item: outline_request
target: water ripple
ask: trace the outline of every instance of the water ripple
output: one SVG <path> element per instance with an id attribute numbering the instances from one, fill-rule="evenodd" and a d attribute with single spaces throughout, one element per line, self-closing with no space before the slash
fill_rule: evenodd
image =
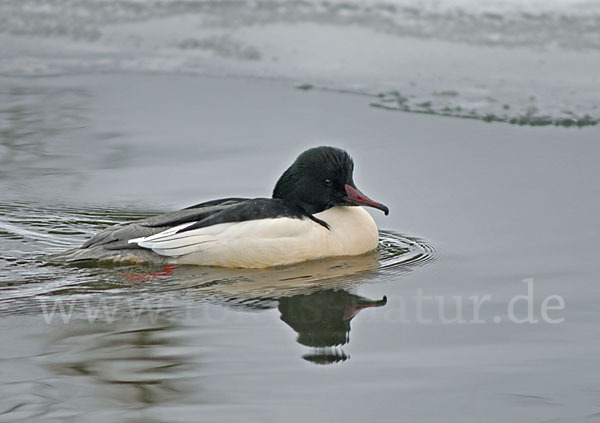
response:
<path id="1" fill-rule="evenodd" d="M 90 209 L 82 211 L 67 207 L 51 209 L 25 203 L 0 204 L 0 246 L 9 253 L 0 259 L 0 314 L 39 312 L 41 301 L 58 298 L 75 303 L 77 308 L 87 307 L 90 301 L 121 301 L 125 306 L 132 295 L 155 301 L 159 292 L 162 297 L 176 296 L 195 301 L 206 301 L 230 306 L 260 309 L 272 307 L 279 298 L 311 293 L 326 289 L 344 289 L 364 283 L 371 283 L 400 276 L 437 259 L 437 249 L 425 241 L 391 231 L 380 231 L 380 247 L 374 251 L 360 256 L 330 258 L 268 269 L 231 269 L 195 266 L 164 267 L 152 264 L 136 265 L 107 265 L 59 266 L 46 264 L 43 257 L 57 251 L 78 245 L 102 227 L 146 217 L 156 213 L 109 209 Z"/>

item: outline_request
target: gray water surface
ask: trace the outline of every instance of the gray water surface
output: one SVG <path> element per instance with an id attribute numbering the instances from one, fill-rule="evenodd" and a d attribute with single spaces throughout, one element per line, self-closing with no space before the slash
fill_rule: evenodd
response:
<path id="1" fill-rule="evenodd" d="M 366 107 L 361 97 L 333 92 L 295 90 L 277 82 L 156 74 L 111 74 L 0 79 L 2 102 L 0 144 L 0 326 L 0 421 L 129 421 L 184 422 L 191 421 L 491 421 L 597 421 L 600 414 L 598 306 L 600 295 L 597 266 L 600 205 L 597 160 L 600 150 L 598 129 L 532 128 L 424 115 L 394 113 Z M 372 212 L 381 232 L 380 250 L 359 258 L 327 260 L 265 271 L 230 270 L 187 266 L 50 266 L 43 260 L 46 255 L 77 245 L 104 227 L 221 196 L 268 196 L 278 176 L 302 150 L 323 143 L 345 148 L 355 157 L 355 182 L 367 195 L 390 206 L 390 216 Z M 509 302 L 532 287 L 530 320 L 528 298 L 516 301 L 511 316 Z M 547 297 L 553 296 L 546 317 L 541 310 Z M 477 313 L 471 297 L 485 298 Z"/>

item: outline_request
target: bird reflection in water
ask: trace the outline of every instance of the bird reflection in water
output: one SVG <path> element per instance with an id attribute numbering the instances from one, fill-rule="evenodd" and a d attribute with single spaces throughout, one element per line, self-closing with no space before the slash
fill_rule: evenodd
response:
<path id="1" fill-rule="evenodd" d="M 326 290 L 310 294 L 280 298 L 278 306 L 282 320 L 298 333 L 297 342 L 313 349 L 310 353 L 303 355 L 305 360 L 318 364 L 329 364 L 347 360 L 349 356 L 339 347 L 348 343 L 351 328 L 350 323 L 361 309 L 372 307 L 379 307 L 385 305 L 387 301 L 385 296 L 380 300 L 372 300 L 341 290 Z"/>
<path id="2" fill-rule="evenodd" d="M 349 291 L 367 280 L 379 278 L 380 256 L 378 251 L 361 256 L 309 262 L 294 266 L 270 269 L 270 271 L 208 268 L 193 266 L 177 266 L 155 272 L 133 273 L 131 267 L 120 273 L 123 286 L 135 291 L 141 284 L 146 290 L 158 283 L 150 295 L 154 298 L 161 296 L 161 290 L 176 291 L 200 307 L 206 302 L 240 310 L 261 310 L 278 308 L 280 319 L 297 333 L 297 342 L 310 350 L 302 356 L 307 361 L 318 364 L 330 364 L 342 362 L 350 358 L 343 349 L 349 342 L 352 320 L 361 309 L 386 305 L 386 298 L 372 300 L 354 294 Z M 83 323 L 80 328 L 72 324 L 66 326 L 64 333 L 54 338 L 51 348 L 55 350 L 48 364 L 55 374 L 73 376 L 80 375 L 91 379 L 96 387 L 105 392 L 101 395 L 93 394 L 95 398 L 109 398 L 130 408 L 144 408 L 148 406 L 180 401 L 196 389 L 187 385 L 191 374 L 197 374 L 198 345 L 216 345 L 218 338 L 212 339 L 213 333 L 204 333 L 200 340 L 193 326 L 184 325 L 180 316 L 160 307 L 158 320 L 142 319 L 135 325 L 128 324 L 126 319 L 117 319 L 112 325 Z M 411 270 L 395 267 L 395 275 Z M 82 397 L 89 398 L 92 393 L 82 392 Z"/>
<path id="3" fill-rule="evenodd" d="M 308 361 L 319 364 L 329 364 L 347 360 L 349 357 L 341 347 L 349 342 L 350 322 L 361 309 L 386 305 L 386 296 L 379 300 L 372 300 L 350 293 L 349 290 L 370 278 L 376 278 L 381 256 L 379 250 L 360 256 L 332 258 L 302 263 L 298 265 L 274 268 L 268 271 L 248 269 L 211 269 L 210 274 L 199 276 L 196 269 L 177 268 L 178 280 L 190 296 L 226 306 L 241 309 L 263 310 L 277 307 L 280 313 L 280 318 L 298 334 L 297 342 L 308 347 L 312 350 L 302 357 Z M 407 268 L 398 272 L 410 271 Z"/>
<path id="4" fill-rule="evenodd" d="M 179 316 L 161 309 L 157 314 L 142 315 L 135 323 L 125 314 L 117 315 L 114 322 L 78 320 L 65 325 L 60 325 L 50 332 L 44 356 L 44 367 L 52 374 L 36 385 L 37 403 L 31 405 L 39 415 L 52 413 L 56 410 L 67 410 L 73 416 L 88 415 L 91 407 L 98 418 L 104 413 L 119 413 L 123 421 L 146 421 L 147 413 L 167 410 L 174 404 L 221 404 L 224 398 L 218 390 L 206 389 L 211 380 L 209 368 L 212 364 L 210 353 L 205 353 L 206 346 L 218 346 L 222 339 L 211 330 L 205 331 L 184 324 Z M 301 357 L 317 365 L 339 363 L 350 358 L 341 348 L 349 342 L 352 319 L 364 308 L 384 306 L 386 299 L 370 300 L 341 289 L 331 289 L 287 296 L 274 300 L 271 307 L 276 306 L 282 320 L 297 333 L 297 342 L 311 349 Z"/>
<path id="5" fill-rule="evenodd" d="M 386 297 L 374 301 L 350 292 L 364 281 L 381 277 L 378 251 L 363 256 L 319 261 L 264 271 L 233 270 L 184 266 L 154 269 L 129 267 L 122 271 L 105 271 L 101 274 L 119 275 L 120 282 L 113 280 L 110 286 L 117 286 L 127 293 L 124 310 L 116 312 L 113 322 L 77 320 L 48 333 L 50 338 L 45 355 L 45 367 L 54 375 L 43 383 L 53 387 L 49 395 L 44 391 L 43 409 L 66 408 L 81 414 L 93 403 L 98 403 L 98 409 L 126 410 L 130 413 L 145 412 L 151 407 L 164 407 L 193 398 L 193 402 L 213 403 L 221 401 L 212 391 L 199 389 L 204 383 L 204 371 L 212 359 L 205 347 L 222 348 L 223 332 L 204 319 L 187 324 L 180 306 L 185 303 L 198 310 L 210 309 L 215 305 L 239 311 L 277 309 L 283 322 L 297 333 L 297 343 L 309 348 L 301 358 L 316 364 L 341 363 L 350 357 L 344 350 L 350 339 L 351 321 L 362 309 L 386 305 Z M 166 291 L 176 291 L 178 300 L 161 305 L 159 300 L 153 310 L 133 321 L 128 313 L 129 304 L 167 297 Z M 76 392 L 61 390 L 62 382 L 74 377 L 78 380 Z M 394 267 L 394 275 L 410 271 L 410 267 Z M 97 282 L 93 287 L 101 292 L 97 298 L 105 298 Z"/>

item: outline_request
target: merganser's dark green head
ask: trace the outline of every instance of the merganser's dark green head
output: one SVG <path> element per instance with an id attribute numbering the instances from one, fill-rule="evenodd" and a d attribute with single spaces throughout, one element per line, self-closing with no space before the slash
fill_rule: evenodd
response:
<path id="1" fill-rule="evenodd" d="M 346 151 L 334 147 L 322 146 L 304 151 L 284 173 L 279 179 L 273 191 L 273 198 L 279 198 L 290 204 L 301 208 L 309 214 L 315 214 L 335 206 L 368 206 L 382 210 L 387 215 L 389 211 L 388 207 L 370 199 L 357 188 L 353 180 L 353 160 Z"/>

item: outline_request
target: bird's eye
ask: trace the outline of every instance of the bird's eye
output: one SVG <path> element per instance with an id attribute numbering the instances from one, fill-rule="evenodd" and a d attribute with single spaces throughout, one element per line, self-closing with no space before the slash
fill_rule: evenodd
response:
<path id="1" fill-rule="evenodd" d="M 329 179 L 325 179 L 324 182 L 325 185 L 329 187 L 333 185 L 333 182 Z"/>

